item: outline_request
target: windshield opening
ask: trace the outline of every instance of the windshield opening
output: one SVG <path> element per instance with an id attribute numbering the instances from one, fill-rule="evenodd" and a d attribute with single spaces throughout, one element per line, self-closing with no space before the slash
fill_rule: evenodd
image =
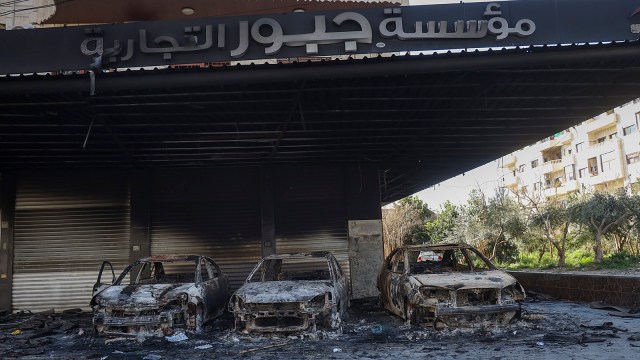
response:
<path id="1" fill-rule="evenodd" d="M 469 249 L 470 258 L 463 249 L 448 249 L 446 250 L 409 250 L 409 266 L 411 274 L 425 274 L 455 272 L 464 272 L 484 270 L 492 268 L 486 261 Z"/>
<path id="2" fill-rule="evenodd" d="M 267 259 L 263 261 L 253 273 L 247 282 L 285 281 L 290 280 L 331 280 L 331 273 L 327 259 L 323 257 L 307 257 L 303 258 L 287 258 Z"/>
<path id="3" fill-rule="evenodd" d="M 131 273 L 136 280 L 135 280 L 134 284 L 165 284 L 190 283 L 195 282 L 195 263 L 192 261 L 180 261 L 162 262 L 158 261 L 154 262 L 148 261 L 149 262 L 144 262 L 138 267 L 131 269 Z"/>

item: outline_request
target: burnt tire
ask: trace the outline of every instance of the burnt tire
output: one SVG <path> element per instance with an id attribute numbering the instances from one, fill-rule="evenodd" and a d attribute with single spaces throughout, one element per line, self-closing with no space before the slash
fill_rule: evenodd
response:
<path id="1" fill-rule="evenodd" d="M 322 324 L 325 328 L 335 330 L 335 329 L 339 329 L 342 323 L 343 318 L 342 317 L 343 313 L 342 315 L 340 312 L 339 304 L 337 307 L 332 308 L 331 312 L 327 315 L 323 316 L 322 320 Z"/>
<path id="2" fill-rule="evenodd" d="M 405 299 L 404 304 L 404 317 L 408 325 L 417 325 L 418 323 L 418 318 L 416 309 L 413 308 L 410 304 L 408 300 L 409 299 Z"/>
<path id="3" fill-rule="evenodd" d="M 204 325 L 204 310 L 202 306 L 198 306 L 196 309 L 195 319 L 195 323 L 194 332 L 197 333 L 201 333 L 203 329 Z"/>

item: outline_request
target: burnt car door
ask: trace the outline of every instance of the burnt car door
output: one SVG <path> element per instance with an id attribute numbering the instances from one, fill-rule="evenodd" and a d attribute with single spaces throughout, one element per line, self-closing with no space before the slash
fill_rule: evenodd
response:
<path id="1" fill-rule="evenodd" d="M 199 270 L 200 279 L 197 285 L 203 295 L 204 306 L 207 314 L 207 319 L 215 318 L 223 313 L 228 296 L 228 281 L 226 276 L 222 274 L 218 266 L 210 259 L 204 257 L 200 259 Z"/>
<path id="2" fill-rule="evenodd" d="M 104 261 L 101 266 L 99 272 L 96 282 L 93 287 L 92 291 L 92 295 L 94 296 L 99 292 L 105 288 L 111 285 L 115 282 L 116 279 L 114 270 L 112 264 L 108 261 Z M 106 266 L 108 266 L 110 270 L 111 274 L 111 281 L 107 283 L 103 282 L 102 280 L 102 276 Z"/>
<path id="3" fill-rule="evenodd" d="M 403 283 L 406 278 L 405 271 L 406 264 L 405 257 L 405 252 L 401 249 L 397 249 L 389 256 L 381 273 L 380 283 L 382 288 L 380 290 L 383 297 L 387 299 L 386 302 L 392 312 L 400 314 L 403 310 L 403 304 L 400 302 L 404 295 L 402 289 Z"/>
<path id="4" fill-rule="evenodd" d="M 349 303 L 349 297 L 347 285 L 345 276 L 340 266 L 335 257 L 331 256 L 329 260 L 329 263 L 332 269 L 331 270 L 333 277 L 334 286 L 336 290 L 336 293 L 339 297 L 338 302 L 340 310 L 344 315 L 348 311 Z"/>

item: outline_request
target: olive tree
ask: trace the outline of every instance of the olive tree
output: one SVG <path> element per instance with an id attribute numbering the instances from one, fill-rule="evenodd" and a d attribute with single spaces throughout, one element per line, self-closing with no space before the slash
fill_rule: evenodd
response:
<path id="1" fill-rule="evenodd" d="M 557 250 L 558 256 L 558 265 L 564 268 L 566 261 L 566 242 L 570 226 L 572 222 L 572 218 L 567 201 L 554 201 L 541 206 L 536 206 L 530 217 L 529 222 L 530 227 L 541 232 L 548 243 L 552 245 Z"/>
<path id="2" fill-rule="evenodd" d="M 572 208 L 572 215 L 578 221 L 590 229 L 594 236 L 594 251 L 595 255 L 594 262 L 600 264 L 603 260 L 604 255 L 603 248 L 603 238 L 618 230 L 621 225 L 637 215 L 639 207 L 638 205 L 639 201 L 637 196 L 629 196 L 623 190 L 616 195 L 608 193 L 596 193 L 584 200 L 575 204 Z"/>
<path id="3" fill-rule="evenodd" d="M 526 222 L 523 217 L 520 206 L 508 196 L 507 190 L 498 188 L 493 197 L 486 197 L 482 191 L 478 190 L 472 191 L 468 200 L 462 211 L 465 225 L 465 232 L 467 240 L 481 250 L 492 260 L 510 261 L 514 259 L 517 253 L 515 244 L 517 239 L 523 235 L 527 228 Z"/>
<path id="4" fill-rule="evenodd" d="M 394 249 L 405 244 L 419 243 L 428 242 L 428 237 L 424 225 L 427 219 L 434 215 L 425 203 L 415 196 L 411 196 L 394 203 L 391 207 L 383 208 L 382 215 L 384 246 L 385 254 L 389 253 Z"/>
<path id="5" fill-rule="evenodd" d="M 455 205 L 448 201 L 441 206 L 441 207 L 434 217 L 427 221 L 425 225 L 426 232 L 430 240 L 434 242 L 451 242 L 453 243 L 464 242 L 463 224 L 462 223 L 463 220 L 461 212 L 462 211 L 461 207 Z"/>

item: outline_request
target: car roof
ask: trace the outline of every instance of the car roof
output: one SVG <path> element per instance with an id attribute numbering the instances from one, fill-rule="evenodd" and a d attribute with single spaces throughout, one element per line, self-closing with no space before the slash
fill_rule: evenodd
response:
<path id="1" fill-rule="evenodd" d="M 156 255 L 144 258 L 139 259 L 140 262 L 167 262 L 188 261 L 194 261 L 200 258 L 202 258 L 205 256 L 195 255 L 187 255 L 171 254 L 166 255 Z"/>
<path id="2" fill-rule="evenodd" d="M 302 253 L 292 253 L 276 254 L 270 255 L 264 258 L 266 260 L 274 259 L 299 258 L 325 258 L 333 255 L 328 251 L 314 251 L 316 252 Z"/>
<path id="3" fill-rule="evenodd" d="M 467 244 L 461 243 L 442 243 L 440 244 L 428 244 L 410 245 L 406 245 L 402 248 L 409 250 L 422 250 L 420 251 L 429 250 L 440 250 L 463 249 L 472 249 L 473 247 Z"/>

